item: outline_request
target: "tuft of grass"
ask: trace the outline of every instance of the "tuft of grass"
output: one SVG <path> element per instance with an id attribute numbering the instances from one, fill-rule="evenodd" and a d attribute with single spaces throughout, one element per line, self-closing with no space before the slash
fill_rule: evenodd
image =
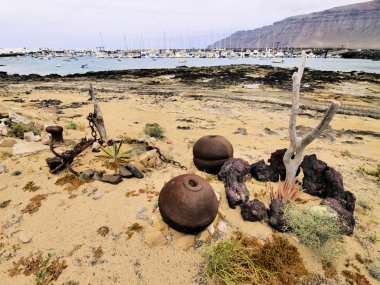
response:
<path id="1" fill-rule="evenodd" d="M 259 284 L 263 285 L 268 284 L 295 284 L 298 279 L 308 274 L 296 247 L 292 246 L 286 239 L 278 236 L 273 236 L 272 240 L 268 239 L 264 243 L 257 239 L 238 232 L 232 238 L 224 240 L 210 246 L 205 254 L 206 263 L 205 274 L 208 278 L 221 284 L 231 285 L 244 284 Z"/>
<path id="2" fill-rule="evenodd" d="M 156 138 L 161 139 L 165 137 L 164 130 L 158 123 L 147 123 L 144 128 L 144 133 L 149 136 L 152 137 Z"/>
<path id="3" fill-rule="evenodd" d="M 369 268 L 368 270 L 370 275 L 375 279 L 380 281 L 380 267 L 378 265 L 374 264 L 372 264 Z"/>
<path id="4" fill-rule="evenodd" d="M 372 169 L 368 169 L 361 167 L 359 168 L 358 171 L 365 174 L 376 177 L 380 180 L 380 163 L 378 163 L 375 169 L 371 170 Z"/>
<path id="5" fill-rule="evenodd" d="M 330 208 L 326 206 L 314 206 L 304 209 L 299 209 L 297 206 L 289 205 L 284 208 L 284 217 L 287 224 L 295 235 L 296 235 L 300 242 L 312 248 L 316 252 L 320 254 L 322 258 L 328 262 L 331 262 L 340 254 L 341 248 L 337 243 L 341 236 L 339 219 L 336 213 Z"/>
<path id="6" fill-rule="evenodd" d="M 9 130 L 8 133 L 9 136 L 18 138 L 23 139 L 24 139 L 24 133 L 27 132 L 32 132 L 36 135 L 40 135 L 41 134 L 41 130 L 40 129 L 36 127 L 34 123 L 25 124 L 20 122 L 20 123 L 12 125 Z"/>

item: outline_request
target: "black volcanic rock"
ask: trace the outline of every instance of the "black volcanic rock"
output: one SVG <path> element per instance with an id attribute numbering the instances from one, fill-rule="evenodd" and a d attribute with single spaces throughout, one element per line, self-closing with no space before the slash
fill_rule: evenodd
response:
<path id="1" fill-rule="evenodd" d="M 231 208 L 235 209 L 236 205 L 239 205 L 249 200 L 249 193 L 243 180 L 250 178 L 250 167 L 249 163 L 239 158 L 237 159 L 231 159 L 224 163 L 218 175 L 218 178 L 223 181 L 229 206 Z"/>
<path id="2" fill-rule="evenodd" d="M 272 201 L 269 207 L 268 213 L 269 219 L 269 224 L 275 229 L 281 232 L 285 232 L 288 228 L 286 225 L 286 222 L 284 218 L 284 203 L 280 200 L 276 200 L 278 199 Z"/>
<path id="3" fill-rule="evenodd" d="M 302 171 L 303 169 L 304 177 L 302 183 L 304 191 L 309 194 L 321 197 L 325 197 L 326 195 L 327 182 L 326 179 L 326 171 L 328 167 L 326 163 L 322 161 L 317 159 L 315 154 L 310 155 L 305 155 L 301 165 Z"/>
<path id="4" fill-rule="evenodd" d="M 245 203 L 241 204 L 241 214 L 242 216 L 245 221 L 253 221 L 251 222 L 267 220 L 268 218 L 267 210 L 265 206 L 262 202 L 257 199 L 253 199 L 255 200 L 245 202 Z"/>
<path id="5" fill-rule="evenodd" d="M 333 209 L 337 214 L 339 218 L 341 224 L 341 228 L 340 229 L 342 234 L 351 235 L 352 235 L 354 230 L 355 224 L 355 219 L 353 213 L 344 208 L 340 202 L 336 199 L 332 198 L 325 198 L 321 203 L 321 205 L 326 205 Z"/>

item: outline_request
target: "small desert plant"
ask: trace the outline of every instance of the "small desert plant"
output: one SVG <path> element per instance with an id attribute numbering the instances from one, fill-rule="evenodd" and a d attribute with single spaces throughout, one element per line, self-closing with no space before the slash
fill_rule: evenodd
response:
<path id="1" fill-rule="evenodd" d="M 245 235 L 240 232 L 236 232 L 233 237 L 222 241 L 210 246 L 205 254 L 206 262 L 206 276 L 222 284 L 232 285 L 235 284 L 295 284 L 296 281 L 307 273 L 297 248 L 293 246 L 284 238 L 276 236 L 263 242 L 255 238 Z"/>
<path id="2" fill-rule="evenodd" d="M 144 130 L 143 130 L 145 134 L 151 137 L 153 137 L 161 139 L 165 137 L 164 133 L 164 129 L 157 123 L 149 123 L 145 125 Z"/>
<path id="3" fill-rule="evenodd" d="M 78 124 L 74 123 L 75 122 L 70 122 L 67 126 L 66 124 L 66 129 L 78 130 L 77 129 L 79 128 Z"/>
<path id="4" fill-rule="evenodd" d="M 8 135 L 14 137 L 22 139 L 24 139 L 24 133 L 27 132 L 32 132 L 36 135 L 40 135 L 40 129 L 35 126 L 34 123 L 25 124 L 20 122 L 20 123 L 12 125 L 9 130 Z"/>
<path id="5" fill-rule="evenodd" d="M 49 252 L 47 256 L 41 265 L 39 270 L 36 275 L 35 284 L 38 285 L 49 284 L 51 280 L 51 278 L 52 277 L 48 276 L 47 271 L 48 265 L 52 256 L 51 252 L 50 254 Z M 49 277 L 49 280 L 46 279 Z"/>
<path id="6" fill-rule="evenodd" d="M 287 224 L 300 241 L 302 243 L 310 247 L 315 251 L 319 253 L 324 260 L 330 262 L 338 255 L 341 249 L 336 242 L 341 238 L 340 229 L 340 223 L 337 214 L 330 208 L 326 206 L 314 206 L 304 209 L 300 209 L 292 205 L 286 205 L 284 212 L 284 217 Z"/>
<path id="7" fill-rule="evenodd" d="M 378 163 L 375 169 L 371 170 L 372 169 L 368 169 L 361 167 L 359 168 L 358 171 L 365 174 L 376 177 L 379 179 L 380 179 L 380 163 Z"/>
<path id="8" fill-rule="evenodd" d="M 104 153 L 104 155 L 99 155 L 101 156 L 109 158 L 109 163 L 117 163 L 124 162 L 129 158 L 131 154 L 131 150 L 125 152 L 121 152 L 121 148 L 123 144 L 123 140 L 122 140 L 118 143 L 116 142 L 111 146 L 105 148 L 101 148 L 101 149 Z"/>
<path id="9" fill-rule="evenodd" d="M 270 193 L 270 197 L 271 201 L 276 200 L 280 200 L 284 203 L 288 203 L 296 201 L 297 198 L 301 195 L 302 191 L 301 192 L 294 181 L 291 185 L 288 179 L 287 178 L 283 184 L 281 180 L 279 180 L 277 190 L 275 191 L 272 183 L 268 182 L 266 186 Z"/>
<path id="10" fill-rule="evenodd" d="M 380 267 L 378 265 L 374 264 L 372 264 L 369 268 L 369 274 L 375 279 L 380 281 Z"/>

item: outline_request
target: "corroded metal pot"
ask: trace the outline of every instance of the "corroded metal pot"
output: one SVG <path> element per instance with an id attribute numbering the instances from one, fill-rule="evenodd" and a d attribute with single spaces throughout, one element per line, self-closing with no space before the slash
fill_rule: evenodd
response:
<path id="1" fill-rule="evenodd" d="M 162 189 L 159 195 L 158 203 L 160 212 L 163 219 L 168 225 L 178 231 L 185 233 L 195 234 L 203 230 L 213 222 L 217 214 L 219 202 L 210 184 L 202 177 L 192 174 L 185 174 L 176 177 L 169 181 Z"/>
<path id="2" fill-rule="evenodd" d="M 232 145 L 225 137 L 218 135 L 209 135 L 201 138 L 194 144 L 193 151 L 193 159 L 194 163 L 198 170 L 204 171 L 213 174 L 217 174 L 220 170 L 222 166 L 225 162 L 233 157 L 233 149 Z"/>

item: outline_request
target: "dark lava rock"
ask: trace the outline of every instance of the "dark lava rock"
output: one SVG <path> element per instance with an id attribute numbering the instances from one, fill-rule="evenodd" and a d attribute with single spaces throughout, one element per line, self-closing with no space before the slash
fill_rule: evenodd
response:
<path id="1" fill-rule="evenodd" d="M 302 183 L 304 191 L 309 194 L 321 197 L 326 197 L 326 180 L 325 173 L 328 168 L 327 164 L 322 161 L 317 159 L 315 154 L 310 155 L 305 155 L 303 160 L 301 164 L 302 169 L 304 174 L 303 183 Z"/>
<path id="2" fill-rule="evenodd" d="M 131 173 L 129 170 L 125 167 L 127 166 L 119 166 L 120 175 L 124 178 L 129 178 L 133 177 L 132 171 Z"/>
<path id="3" fill-rule="evenodd" d="M 267 165 L 264 160 L 261 160 L 251 165 L 251 169 L 250 171 L 253 178 L 259 181 L 263 181 L 264 182 L 268 181 L 277 182 L 279 178 L 279 175 L 277 171 L 274 167 Z"/>
<path id="4" fill-rule="evenodd" d="M 177 129 L 185 130 L 189 130 L 192 128 L 189 126 L 177 126 Z"/>
<path id="5" fill-rule="evenodd" d="M 56 157 L 51 157 L 53 158 L 47 158 L 46 161 L 50 170 L 51 171 L 55 169 L 57 167 L 62 163 L 62 160 L 60 158 Z"/>
<path id="6" fill-rule="evenodd" d="M 355 219 L 353 213 L 344 208 L 340 202 L 337 199 L 333 198 L 325 198 L 321 203 L 321 205 L 326 205 L 333 209 L 338 215 L 339 219 L 341 223 L 341 233 L 350 236 L 352 235 L 354 230 L 355 224 Z"/>
<path id="7" fill-rule="evenodd" d="M 122 180 L 122 178 L 120 174 L 114 174 L 110 175 L 102 175 L 101 179 L 99 180 L 106 183 L 115 184 L 119 184 Z"/>
<path id="8" fill-rule="evenodd" d="M 243 180 L 250 178 L 250 167 L 249 163 L 239 158 L 237 159 L 231 159 L 224 163 L 217 177 L 224 182 L 225 189 L 228 202 L 229 206 L 234 209 L 236 206 L 241 204 L 249 200 L 249 193 Z"/>
<path id="9" fill-rule="evenodd" d="M 144 178 L 144 174 L 137 168 L 132 164 L 131 165 L 130 163 L 125 166 L 127 170 L 129 170 L 133 175 L 135 177 L 139 179 L 140 179 Z"/>
<path id="10" fill-rule="evenodd" d="M 281 180 L 285 180 L 286 175 L 286 171 L 285 166 L 283 160 L 284 155 L 287 150 L 286 148 L 282 149 L 279 149 L 272 153 L 271 152 L 271 156 L 268 161 L 269 161 L 270 165 L 276 169 L 281 179 Z M 296 175 L 300 174 L 299 173 L 299 169 L 297 173 Z M 278 175 L 277 177 L 277 182 L 278 180 Z"/>
<path id="11" fill-rule="evenodd" d="M 62 101 L 54 99 L 46 99 L 39 101 L 37 104 L 38 107 L 42 107 L 57 106 L 61 104 L 62 102 Z"/>
<path id="12" fill-rule="evenodd" d="M 267 210 L 265 206 L 262 202 L 257 199 L 253 199 L 255 200 L 245 202 L 245 203 L 241 204 L 241 214 L 242 216 L 245 221 L 253 221 L 251 222 L 267 220 L 268 218 Z"/>
<path id="13" fill-rule="evenodd" d="M 268 213 L 269 219 L 269 224 L 275 229 L 281 232 L 285 232 L 288 228 L 286 225 L 286 222 L 284 218 L 284 203 L 280 200 L 276 200 L 278 199 L 272 201 L 269 207 Z"/>
<path id="14" fill-rule="evenodd" d="M 338 197 L 342 195 L 345 191 L 343 184 L 343 179 L 342 174 L 334 169 L 329 167 L 325 172 L 326 184 L 326 190 L 325 195 L 328 197 Z"/>

